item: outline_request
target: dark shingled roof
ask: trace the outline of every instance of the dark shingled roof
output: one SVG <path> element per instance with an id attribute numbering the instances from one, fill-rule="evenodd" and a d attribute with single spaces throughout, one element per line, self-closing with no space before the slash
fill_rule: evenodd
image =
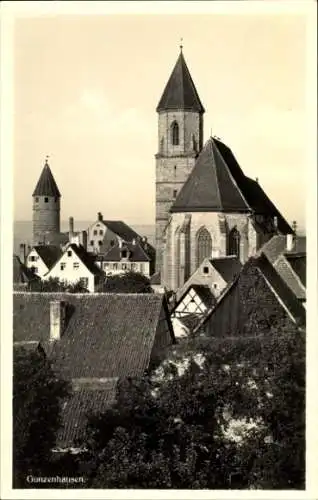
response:
<path id="1" fill-rule="evenodd" d="M 49 166 L 47 162 L 46 162 L 39 179 L 35 189 L 32 196 L 42 196 L 61 197 L 61 195 Z"/>
<path id="2" fill-rule="evenodd" d="M 42 344 L 49 340 L 50 330 L 50 301 L 59 300 L 66 302 L 66 328 L 60 340 L 54 342 L 50 356 L 55 366 L 66 379 L 83 378 L 103 378 L 129 376 L 140 376 L 148 367 L 159 321 L 163 321 L 166 316 L 160 316 L 163 312 L 163 296 L 155 294 L 82 294 L 60 293 L 17 293 L 13 293 L 13 327 L 14 341 L 31 340 L 40 340 Z M 169 332 L 167 323 L 166 338 L 172 343 L 173 332 Z M 166 346 L 168 341 L 164 340 Z"/>
<path id="3" fill-rule="evenodd" d="M 240 212 L 249 213 L 251 210 L 238 186 L 231 170 L 225 162 L 216 145 L 215 140 L 211 137 L 207 142 L 200 154 L 190 175 L 180 191 L 170 211 L 175 212 L 215 211 L 216 212 Z"/>
<path id="4" fill-rule="evenodd" d="M 118 245 L 114 246 L 104 255 L 102 259 L 103 261 L 118 262 L 122 259 L 121 254 L 121 250 L 126 250 L 130 252 L 129 261 L 138 262 L 146 262 L 150 261 L 150 257 L 146 253 L 138 242 L 135 244 L 128 242 L 123 244 L 122 248 Z"/>
<path id="5" fill-rule="evenodd" d="M 293 233 L 291 228 L 257 182 L 245 176 L 231 150 L 219 140 L 211 137 L 204 146 L 188 179 L 181 189 L 170 211 L 175 212 L 213 211 L 220 212 L 253 212 L 259 215 L 264 215 L 272 217 L 276 216 L 278 220 L 278 230 L 284 234 Z"/>
<path id="6" fill-rule="evenodd" d="M 287 253 L 285 256 L 288 262 L 291 266 L 293 270 L 297 275 L 304 286 L 306 287 L 306 255 L 304 254 L 295 254 Z"/>
<path id="7" fill-rule="evenodd" d="M 49 269 L 53 268 L 52 267 L 62 255 L 62 251 L 59 247 L 52 245 L 38 245 L 33 247 L 37 252 L 45 264 L 48 268 Z"/>
<path id="8" fill-rule="evenodd" d="M 74 387 L 74 391 L 70 398 L 64 402 L 61 413 L 62 421 L 62 426 L 57 435 L 56 449 L 63 449 L 72 447 L 76 448 L 77 442 L 84 434 L 87 422 L 87 417 L 96 414 L 105 412 L 115 402 L 116 394 L 117 378 L 111 378 L 104 381 L 98 381 L 95 385 L 84 383 L 78 385 L 78 387 Z"/>
<path id="9" fill-rule="evenodd" d="M 103 220 L 102 222 L 113 232 L 117 235 L 123 240 L 128 242 L 133 240 L 134 239 L 141 238 L 132 228 L 122 221 L 117 221 Z"/>
<path id="10" fill-rule="evenodd" d="M 277 272 L 264 253 L 259 256 L 250 258 L 242 268 L 241 272 L 232 283 L 220 295 L 215 306 L 209 312 L 202 322 L 195 328 L 194 334 L 198 331 L 214 312 L 221 302 L 226 299 L 229 292 L 237 283 L 241 276 L 251 265 L 256 266 L 267 282 L 269 286 L 278 297 L 297 322 L 304 326 L 306 322 L 306 311 L 301 303 L 290 288 L 287 285 Z"/>
<path id="11" fill-rule="evenodd" d="M 238 275 L 242 268 L 242 264 L 236 256 L 227 256 L 229 257 L 215 258 L 210 260 L 211 265 L 212 265 L 225 281 L 227 283 L 231 282 Z"/>
<path id="12" fill-rule="evenodd" d="M 169 110 L 183 110 L 192 111 L 200 113 L 204 113 L 204 108 L 201 102 L 186 63 L 182 52 L 181 52 L 165 88 L 162 96 L 156 109 L 157 112 Z"/>

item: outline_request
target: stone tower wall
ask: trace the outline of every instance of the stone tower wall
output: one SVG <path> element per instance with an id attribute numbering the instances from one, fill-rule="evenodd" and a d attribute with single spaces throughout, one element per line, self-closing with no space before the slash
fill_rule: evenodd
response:
<path id="1" fill-rule="evenodd" d="M 163 245 L 162 236 L 169 219 L 169 211 L 176 197 L 192 170 L 198 153 L 202 149 L 203 137 L 203 117 L 200 113 L 185 111 L 165 111 L 158 114 L 158 152 L 156 155 L 156 271 L 160 271 L 162 267 L 162 259 Z M 178 122 L 179 130 L 179 145 L 173 145 L 172 140 L 171 127 L 174 121 Z"/>
<path id="2" fill-rule="evenodd" d="M 44 241 L 49 241 L 50 235 L 53 236 L 60 233 L 60 197 L 55 198 L 48 196 L 40 196 L 36 197 L 33 197 L 33 244 L 37 244 Z"/>

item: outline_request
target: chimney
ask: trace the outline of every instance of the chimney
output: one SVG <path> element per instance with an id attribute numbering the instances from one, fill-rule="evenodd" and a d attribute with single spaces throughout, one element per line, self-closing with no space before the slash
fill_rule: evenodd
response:
<path id="1" fill-rule="evenodd" d="M 274 227 L 277 232 L 278 229 L 278 217 L 276 216 L 274 216 L 273 223 L 274 223 Z"/>
<path id="2" fill-rule="evenodd" d="M 259 183 L 259 178 L 257 176 L 255 179 L 256 183 Z"/>
<path id="3" fill-rule="evenodd" d="M 81 236 L 81 243 L 85 250 L 87 250 L 87 233 L 86 231 L 82 231 Z"/>
<path id="4" fill-rule="evenodd" d="M 69 238 L 71 239 L 72 235 L 73 237 L 74 231 L 74 219 L 73 217 L 69 217 Z"/>
<path id="5" fill-rule="evenodd" d="M 19 256 L 20 260 L 24 265 L 26 262 L 26 244 L 22 243 L 20 245 L 20 251 Z"/>
<path id="6" fill-rule="evenodd" d="M 132 241 L 132 245 L 134 245 L 135 247 L 136 243 L 136 239 L 134 238 Z"/>
<path id="7" fill-rule="evenodd" d="M 288 251 L 292 251 L 294 244 L 294 235 L 292 234 L 287 234 L 286 239 L 286 250 Z"/>
<path id="8" fill-rule="evenodd" d="M 98 220 L 98 221 L 102 221 L 103 220 L 103 216 L 101 212 L 98 212 L 97 216 Z"/>
<path id="9" fill-rule="evenodd" d="M 65 324 L 65 303 L 59 300 L 55 300 L 50 302 L 50 341 L 59 340 L 62 336 Z"/>
<path id="10" fill-rule="evenodd" d="M 297 232 L 297 221 L 293 221 L 292 223 L 292 227 L 293 231 L 295 234 L 296 236 Z"/>
<path id="11" fill-rule="evenodd" d="M 122 240 L 119 240 L 118 245 L 119 243 L 119 248 L 122 248 L 123 243 Z"/>

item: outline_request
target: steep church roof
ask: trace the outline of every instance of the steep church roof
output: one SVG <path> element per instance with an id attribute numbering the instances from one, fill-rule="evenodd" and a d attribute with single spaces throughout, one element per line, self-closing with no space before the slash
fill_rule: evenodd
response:
<path id="1" fill-rule="evenodd" d="M 211 137 L 202 150 L 190 175 L 180 191 L 171 209 L 171 212 L 193 212 L 197 211 L 234 212 L 250 212 L 251 208 L 248 204 L 237 184 L 236 179 L 245 177 L 238 164 L 228 165 L 223 158 L 218 148 L 215 140 Z"/>
<path id="2" fill-rule="evenodd" d="M 284 234 L 290 234 L 294 232 L 258 183 L 245 175 L 230 149 L 218 139 L 210 137 L 202 150 L 190 175 L 180 191 L 170 211 L 175 212 L 193 212 L 197 211 L 226 212 L 249 212 L 264 216 L 277 217 L 279 231 Z"/>
<path id="3" fill-rule="evenodd" d="M 45 196 L 60 197 L 61 195 L 58 188 L 54 178 L 47 161 L 46 162 L 43 169 L 35 189 L 32 196 Z"/>
<path id="4" fill-rule="evenodd" d="M 166 86 L 156 110 L 158 112 L 168 110 L 185 110 L 204 113 L 204 108 L 201 102 L 188 68 L 183 55 L 182 51 L 181 51 L 177 61 Z"/>

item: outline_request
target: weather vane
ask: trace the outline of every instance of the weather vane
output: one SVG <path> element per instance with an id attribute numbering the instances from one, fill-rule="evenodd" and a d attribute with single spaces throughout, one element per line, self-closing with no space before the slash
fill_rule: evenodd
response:
<path id="1" fill-rule="evenodd" d="M 181 36 L 180 43 L 180 48 L 182 52 L 183 46 L 183 39 Z"/>
<path id="2" fill-rule="evenodd" d="M 49 157 L 49 155 L 46 155 L 45 160 L 46 163 L 48 163 Z"/>

